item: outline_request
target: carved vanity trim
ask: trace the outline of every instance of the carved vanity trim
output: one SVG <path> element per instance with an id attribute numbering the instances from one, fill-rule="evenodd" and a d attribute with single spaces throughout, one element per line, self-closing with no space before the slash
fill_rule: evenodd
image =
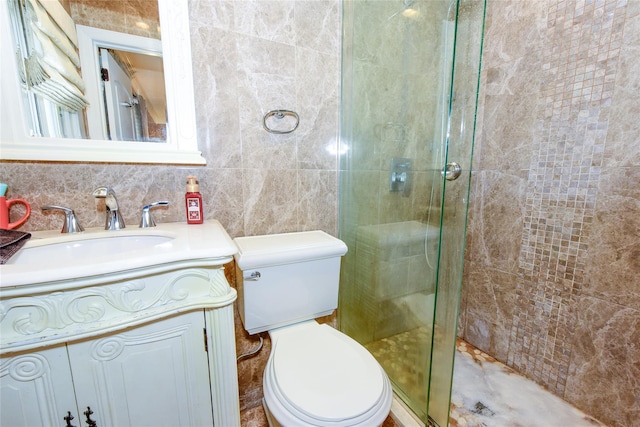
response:
<path id="1" fill-rule="evenodd" d="M 232 255 L 171 262 L 147 268 L 133 269 L 108 274 L 34 285 L 0 288 L 0 355 L 9 357 L 20 352 L 31 351 L 95 337 L 102 340 L 132 326 L 143 325 L 191 311 L 204 311 L 207 353 L 215 425 L 240 425 L 233 304 L 238 294 L 229 286 L 224 273 L 224 265 L 233 259 Z M 21 358 L 29 357 L 37 362 L 37 354 L 22 353 Z"/>

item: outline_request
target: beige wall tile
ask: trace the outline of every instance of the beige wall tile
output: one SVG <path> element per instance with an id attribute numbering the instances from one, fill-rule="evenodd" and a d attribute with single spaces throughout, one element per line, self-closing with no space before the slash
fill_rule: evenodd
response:
<path id="1" fill-rule="evenodd" d="M 171 203 L 167 209 L 156 210 L 156 218 L 161 222 L 184 221 L 184 180 L 189 173 L 198 176 L 204 199 L 205 217 L 219 219 L 232 236 L 291 231 L 312 226 L 337 234 L 337 151 L 335 146 L 338 136 L 340 44 L 340 3 L 336 0 L 306 2 L 288 1 L 259 1 L 189 0 L 198 138 L 198 145 L 207 161 L 207 167 L 192 167 L 149 165 L 71 164 L 16 162 L 2 162 L 2 180 L 10 185 L 8 196 L 26 198 L 32 205 L 32 217 L 21 229 L 25 231 L 60 228 L 63 220 L 54 213 L 42 214 L 39 207 L 44 204 L 57 204 L 73 208 L 85 228 L 104 224 L 104 208 L 90 196 L 93 189 L 103 185 L 112 186 L 117 193 L 127 224 L 138 226 L 140 208 L 146 203 L 168 199 Z M 262 129 L 262 115 L 273 108 L 289 108 L 297 111 L 302 119 L 300 129 L 291 135 L 277 136 L 269 134 Z M 315 199 L 323 202 L 323 215 L 314 215 L 310 205 Z M 299 192 L 298 182 L 304 183 L 304 201 Z M 314 172 L 300 178 L 298 170 L 309 170 Z M 87 14 L 85 4 L 81 4 L 79 13 Z"/>
<path id="2" fill-rule="evenodd" d="M 479 129 L 483 129 L 476 142 L 460 333 L 484 350 L 523 368 L 526 374 L 551 388 L 580 408 L 614 426 L 630 426 L 640 415 L 629 399 L 640 394 L 637 381 L 638 309 L 639 172 L 640 160 L 638 119 L 640 0 L 621 2 L 583 2 L 569 20 L 566 10 L 577 2 L 489 0 Z M 172 205 L 153 214 L 159 222 L 184 220 L 184 180 L 189 173 L 199 176 L 205 201 L 205 217 L 219 219 L 233 236 L 319 228 L 337 234 L 337 154 L 329 149 L 338 135 L 340 48 L 340 1 L 269 1 L 189 0 L 199 146 L 207 160 L 207 167 L 16 162 L 2 162 L 2 181 L 9 183 L 9 196 L 25 198 L 32 203 L 32 216 L 22 230 L 57 229 L 63 222 L 56 213 L 40 213 L 43 204 L 60 204 L 74 208 L 85 228 L 104 224 L 103 207 L 90 194 L 99 185 L 113 185 L 121 202 L 127 223 L 136 227 L 142 204 L 167 199 Z M 611 28 L 613 37 L 598 35 L 599 44 L 589 47 L 608 57 L 610 74 L 600 72 L 601 60 L 579 80 L 590 97 L 575 115 L 564 115 L 571 104 L 570 97 L 555 100 L 548 84 L 568 69 L 552 69 L 557 54 L 571 55 L 569 40 L 552 29 L 581 24 L 586 34 L 610 15 L 616 19 L 602 22 L 602 28 Z M 368 168 L 353 175 L 366 191 L 356 194 L 361 224 L 378 222 L 388 166 L 381 160 L 380 135 L 365 125 L 355 132 L 371 142 L 366 151 L 351 154 L 367 161 Z M 372 103 L 383 96 L 384 88 L 377 85 L 395 71 L 377 67 L 379 55 L 394 55 L 393 50 L 380 50 L 381 41 L 374 32 L 356 53 L 355 74 L 366 67 L 371 80 L 358 82 L 353 90 L 365 92 Z M 280 138 L 266 134 L 260 129 L 263 112 L 278 107 L 295 109 L 302 116 L 299 132 Z M 244 409 L 258 405 L 261 394 L 261 371 L 265 355 L 256 360 L 240 364 L 241 399 Z M 407 205 L 424 207 L 424 193 L 430 177 L 416 174 L 415 198 Z M 522 360 L 546 356 L 541 350 L 551 337 L 561 340 L 545 347 L 556 365 L 524 365 Z M 557 178 L 554 200 L 543 208 L 533 194 L 546 194 L 543 186 Z M 256 344 L 238 326 L 239 353 Z M 518 302 L 539 308 L 525 317 Z M 559 156 L 558 151 L 574 141 L 570 157 Z M 384 123 L 395 118 L 370 116 L 370 123 Z M 429 128 L 409 129 L 411 135 L 431 134 Z M 532 340 L 534 328 L 544 329 L 544 336 Z M 550 303 L 564 295 L 562 310 Z M 408 154 L 418 153 L 419 147 L 405 146 Z M 437 40 L 436 34 L 425 34 L 423 40 Z M 553 358 L 556 351 L 567 352 L 567 357 Z M 429 165 L 415 165 L 422 174 Z M 410 67 L 420 69 L 419 57 Z M 584 48 L 588 38 L 575 42 Z M 526 337 L 530 347 L 518 343 Z M 522 242 L 532 251 L 523 253 Z M 547 260 L 534 259 L 537 252 Z"/>
<path id="3" fill-rule="evenodd" d="M 613 426 L 633 427 L 640 418 L 640 408 L 637 403 L 640 394 L 638 383 L 640 376 L 640 354 L 637 350 L 637 345 L 640 341 L 640 311 L 590 296 L 583 296 L 576 306 L 577 319 L 576 328 L 572 335 L 572 360 L 565 399 L 591 414 L 597 414 L 601 421 Z"/>
<path id="4" fill-rule="evenodd" d="M 638 416 L 631 401 L 640 394 L 633 348 L 640 346 L 638 300 L 640 245 L 638 177 L 638 79 L 639 1 L 605 2 L 489 0 L 484 58 L 482 111 L 471 196 L 462 302 L 461 335 L 572 403 L 613 426 L 630 426 Z"/>

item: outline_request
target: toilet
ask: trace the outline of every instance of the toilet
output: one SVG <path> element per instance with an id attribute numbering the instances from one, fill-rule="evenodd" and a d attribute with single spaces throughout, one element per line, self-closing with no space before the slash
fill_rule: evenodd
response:
<path id="1" fill-rule="evenodd" d="M 337 307 L 341 257 L 347 252 L 347 247 L 342 241 L 321 231 L 311 231 L 260 236 L 242 237 L 234 239 L 239 251 L 235 256 L 238 282 L 238 307 L 244 328 L 251 334 L 268 331 L 273 345 L 263 376 L 263 404 L 270 426 L 299 426 L 369 427 L 381 425 L 390 412 L 393 391 L 387 375 L 372 355 L 356 341 L 328 325 L 316 323 L 315 319 L 332 313 Z"/>

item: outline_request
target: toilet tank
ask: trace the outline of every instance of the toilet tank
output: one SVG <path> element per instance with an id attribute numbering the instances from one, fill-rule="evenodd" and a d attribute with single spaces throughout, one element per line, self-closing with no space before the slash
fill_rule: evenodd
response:
<path id="1" fill-rule="evenodd" d="M 238 301 L 239 312 L 245 329 L 251 334 L 257 333 L 331 314 L 337 308 L 341 258 L 347 251 L 346 243 L 322 231 L 309 231 L 261 236 L 239 237 L 234 240 L 239 250 L 235 257 L 237 271 Z"/>

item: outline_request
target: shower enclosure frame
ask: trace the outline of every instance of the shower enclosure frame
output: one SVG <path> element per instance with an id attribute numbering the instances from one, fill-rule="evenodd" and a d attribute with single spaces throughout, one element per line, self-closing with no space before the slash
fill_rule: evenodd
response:
<path id="1" fill-rule="evenodd" d="M 486 0 L 391 0 L 387 1 L 343 0 L 342 97 L 341 104 L 339 233 L 350 249 L 343 261 L 338 319 L 340 329 L 368 347 L 376 357 L 386 352 L 395 337 L 420 331 L 422 337 L 417 340 L 418 363 L 399 374 L 379 359 L 389 375 L 397 395 L 423 422 L 441 426 L 448 425 L 452 378 L 462 274 L 470 184 L 477 111 Z M 407 378 L 424 387 L 417 394 L 404 385 L 400 377 Z M 392 324 L 402 311 L 411 313 L 412 321 L 402 317 L 400 326 Z M 442 49 L 437 55 L 428 50 L 438 39 Z M 460 165 L 458 176 L 450 181 L 454 162 Z M 439 86 L 433 84 L 435 68 L 441 75 Z M 392 280 L 399 283 L 406 274 L 409 284 L 390 284 Z M 426 263 L 420 261 L 420 242 Z M 402 38 L 403 44 L 392 45 Z"/>

